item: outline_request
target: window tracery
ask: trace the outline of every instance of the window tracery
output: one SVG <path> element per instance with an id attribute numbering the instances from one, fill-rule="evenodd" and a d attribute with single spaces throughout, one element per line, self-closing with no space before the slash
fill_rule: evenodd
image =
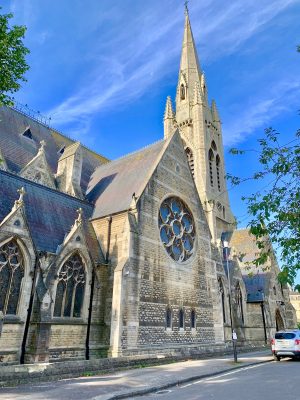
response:
<path id="1" fill-rule="evenodd" d="M 217 180 L 218 190 L 221 191 L 220 173 L 220 158 L 218 154 L 216 157 L 216 164 Z"/>
<path id="2" fill-rule="evenodd" d="M 189 259 L 193 253 L 194 249 L 195 235 L 195 225 L 193 217 L 189 209 L 183 201 L 176 197 L 169 197 L 162 202 L 159 213 L 159 219 L 160 237 L 168 254 L 176 261 L 183 262 Z"/>
<path id="3" fill-rule="evenodd" d="M 59 273 L 56 294 L 54 313 L 54 317 L 72 317 L 77 318 L 81 317 L 84 294 L 86 279 L 85 267 L 79 254 L 73 254 L 63 265 Z"/>
<path id="4" fill-rule="evenodd" d="M 244 320 L 243 305 L 243 299 L 241 289 L 239 284 L 237 284 L 236 289 L 236 296 L 237 314 L 238 318 L 240 318 L 241 319 L 243 324 L 244 324 Z"/>
<path id="5" fill-rule="evenodd" d="M 21 283 L 24 276 L 24 263 L 21 251 L 15 240 L 12 240 L 0 247 L 0 309 L 4 315 L 9 314 L 16 315 L 20 296 Z"/>
<path id="6" fill-rule="evenodd" d="M 209 162 L 209 167 L 210 183 L 211 187 L 215 186 L 214 185 L 213 174 L 213 168 L 214 154 L 212 150 L 213 149 L 210 149 L 208 154 Z"/>

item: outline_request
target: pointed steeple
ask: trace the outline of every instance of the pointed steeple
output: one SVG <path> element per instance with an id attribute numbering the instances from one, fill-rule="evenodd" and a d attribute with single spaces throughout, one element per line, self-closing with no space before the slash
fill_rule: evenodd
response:
<path id="1" fill-rule="evenodd" d="M 212 100 L 211 108 L 213 120 L 215 122 L 220 122 L 219 112 L 218 111 L 215 100 Z"/>
<path id="2" fill-rule="evenodd" d="M 200 78 L 201 70 L 196 48 L 193 36 L 188 12 L 186 7 L 185 16 L 185 23 L 183 39 L 181 58 L 177 91 L 176 102 L 176 112 L 180 106 L 181 107 L 183 101 L 188 100 L 186 103 L 193 101 L 195 82 L 200 82 Z"/>
<path id="3" fill-rule="evenodd" d="M 174 123 L 174 113 L 172 105 L 171 97 L 169 95 L 167 98 L 164 116 L 164 137 L 167 138 L 171 135 L 172 135 L 175 130 Z"/>
<path id="4" fill-rule="evenodd" d="M 173 119 L 174 117 L 174 113 L 173 111 L 171 98 L 169 95 L 167 98 L 165 110 L 164 116 L 164 120 L 169 119 Z"/>

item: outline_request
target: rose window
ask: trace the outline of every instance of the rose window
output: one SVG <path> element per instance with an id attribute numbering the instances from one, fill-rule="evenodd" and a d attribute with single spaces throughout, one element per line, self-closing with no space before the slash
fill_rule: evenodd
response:
<path id="1" fill-rule="evenodd" d="M 193 253 L 195 238 L 195 226 L 193 217 L 189 209 L 183 201 L 176 197 L 171 197 L 164 200 L 160 208 L 159 218 L 160 237 L 168 254 L 176 261 L 181 262 L 188 260 Z"/>

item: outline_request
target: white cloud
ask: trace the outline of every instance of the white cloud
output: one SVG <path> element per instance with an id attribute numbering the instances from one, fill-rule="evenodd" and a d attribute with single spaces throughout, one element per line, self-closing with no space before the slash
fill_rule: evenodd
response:
<path id="1" fill-rule="evenodd" d="M 265 129 L 271 121 L 282 113 L 291 112 L 292 108 L 296 112 L 298 105 L 299 107 L 300 85 L 300 79 L 298 82 L 293 79 L 288 80 L 286 79 L 274 86 L 271 92 L 266 95 L 252 99 L 252 103 L 244 107 L 244 112 L 238 115 L 235 114 L 229 121 L 224 121 L 224 130 L 223 135 L 224 145 L 231 146 L 246 140 L 246 138 L 259 128 Z"/>
<path id="2" fill-rule="evenodd" d="M 92 64 L 96 66 L 85 77 L 81 76 L 81 89 L 74 91 L 72 95 L 64 100 L 48 113 L 58 125 L 90 119 L 93 114 L 102 112 L 138 98 L 152 85 L 161 80 L 169 73 L 174 70 L 174 64 L 178 69 L 180 46 L 176 32 L 182 32 L 183 18 L 181 9 L 171 17 L 165 14 L 159 16 L 156 8 L 151 6 L 145 9 L 144 13 L 137 18 L 138 30 L 138 37 L 136 26 L 126 25 L 121 25 L 117 35 L 107 35 L 110 39 L 105 43 L 95 44 Z M 191 16 L 196 42 L 209 43 L 202 52 L 206 60 L 232 53 L 244 42 L 285 8 L 297 1 L 295 0 L 274 0 L 271 5 L 268 0 L 261 0 L 259 5 L 249 1 L 229 3 L 220 7 L 214 2 L 208 2 L 204 8 L 194 4 Z M 102 51 L 110 47 L 109 53 Z M 196 24 L 192 21 L 201 21 Z"/>

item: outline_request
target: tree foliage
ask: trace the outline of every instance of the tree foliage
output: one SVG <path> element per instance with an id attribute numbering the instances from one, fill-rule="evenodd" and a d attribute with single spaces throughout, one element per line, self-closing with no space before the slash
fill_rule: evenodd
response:
<path id="1" fill-rule="evenodd" d="M 26 81 L 24 74 L 29 68 L 25 58 L 29 51 L 24 45 L 23 41 L 26 30 L 26 27 L 22 26 L 14 26 L 10 27 L 9 22 L 13 16 L 10 12 L 9 14 L 0 14 L 0 105 L 13 105 L 13 99 L 12 94 L 19 90 L 22 82 Z"/>
<path id="2" fill-rule="evenodd" d="M 284 145 L 280 144 L 280 135 L 273 128 L 265 129 L 265 137 L 259 140 L 259 157 L 260 169 L 247 179 L 252 179 L 256 181 L 268 182 L 262 190 L 242 198 L 247 204 L 248 211 L 252 218 L 249 224 L 250 231 L 256 238 L 257 244 L 261 251 L 254 263 L 258 265 L 263 265 L 272 252 L 272 247 L 269 242 L 278 250 L 281 260 L 282 268 L 278 279 L 283 283 L 292 284 L 300 267 L 300 144 L 300 129 L 296 134 L 294 140 Z M 244 179 L 228 175 L 233 185 L 239 185 Z M 239 154 L 244 153 L 233 148 L 231 154 Z"/>

